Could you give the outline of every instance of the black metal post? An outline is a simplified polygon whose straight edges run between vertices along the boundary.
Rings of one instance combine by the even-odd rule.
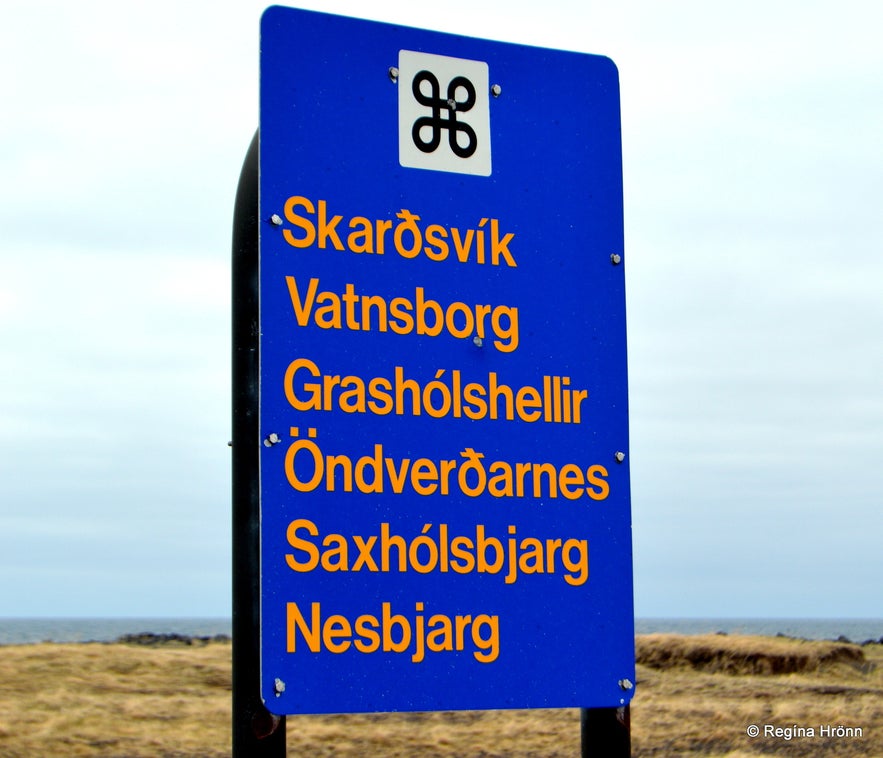
[[[245,157],[238,185],[234,210],[232,256],[232,502],[233,558],[232,566],[233,614],[232,624],[233,644],[232,678],[233,690],[233,757],[238,758],[284,758],[286,754],[285,719],[269,714],[260,697],[259,490],[259,288],[258,250],[259,240],[259,135],[256,131]]]
[[[631,758],[630,735],[630,707],[627,705],[619,708],[581,708],[581,758]]]

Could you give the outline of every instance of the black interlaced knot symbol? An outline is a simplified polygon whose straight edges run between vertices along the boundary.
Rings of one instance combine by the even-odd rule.
[[[432,115],[418,118],[413,124],[412,137],[414,144],[423,152],[432,154],[440,145],[442,130],[447,129],[450,148],[458,157],[467,158],[475,153],[477,146],[477,138],[474,130],[468,124],[457,121],[457,112],[468,112],[475,104],[476,100],[475,88],[470,80],[462,76],[454,77],[447,86],[447,99],[440,98],[440,85],[438,80],[430,71],[422,70],[415,75],[412,84],[412,91],[417,102],[432,109]],[[433,131],[430,140],[425,142],[420,133],[423,127],[428,127]],[[462,102],[456,100],[456,91],[462,87],[466,92],[466,100]],[[458,131],[464,133],[468,141],[465,147],[460,145],[457,138]],[[428,96],[421,91],[422,82],[429,82],[432,95]],[[447,113],[447,119],[441,114]]]

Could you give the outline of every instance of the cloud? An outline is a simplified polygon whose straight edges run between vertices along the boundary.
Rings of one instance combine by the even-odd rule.
[[[883,237],[883,54],[877,38],[883,9],[869,2],[745,3],[728,8],[706,2],[534,3],[393,6],[339,0],[306,7],[479,36],[610,55],[619,67],[622,91],[633,497],[638,612],[645,615],[735,613],[751,615],[877,614],[881,602],[878,497],[883,436],[881,260]],[[160,613],[197,607],[212,615],[229,609],[229,261],[233,203],[242,160],[257,123],[259,3],[218,10],[205,2],[132,7],[95,1],[82,4],[7,2],[0,18],[0,59],[5,117],[0,124],[0,340],[4,353],[0,400],[0,501],[14,505],[0,516],[0,571],[26,580],[5,585],[6,612],[138,612],[137,590]],[[178,573],[174,591],[156,577],[157,565]],[[71,588],[89,585],[79,602]]]

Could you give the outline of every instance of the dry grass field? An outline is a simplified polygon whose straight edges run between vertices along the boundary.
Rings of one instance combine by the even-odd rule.
[[[750,756],[854,756],[883,758],[883,647],[759,637],[650,635],[637,638],[638,688],[632,707],[633,756],[746,758]],[[0,758],[90,756],[122,758],[208,758],[230,755],[230,645],[221,643],[150,647],[136,645],[91,643],[0,646]],[[288,756],[579,756],[579,711],[554,710],[288,717]],[[761,731],[756,738],[747,733],[752,725]]]

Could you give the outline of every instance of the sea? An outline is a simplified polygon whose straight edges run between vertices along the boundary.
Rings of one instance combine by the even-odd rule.
[[[217,635],[232,635],[232,620],[228,618],[149,618],[130,617],[108,618],[54,618],[50,617],[28,618],[0,618],[0,645],[25,644],[44,642],[70,643],[77,642],[112,642],[125,635],[142,633],[167,634],[176,634],[194,637],[213,637]]]
[[[4,618],[0,617],[0,645],[52,642],[64,643],[81,642],[112,642],[125,635],[147,632],[157,634],[176,634],[197,637],[231,636],[232,632],[231,618]],[[757,618],[637,618],[636,622],[636,634],[663,633],[696,634],[709,633],[743,634],[772,636],[781,635],[803,639],[834,640],[844,638],[857,643],[883,640],[883,619]]]

